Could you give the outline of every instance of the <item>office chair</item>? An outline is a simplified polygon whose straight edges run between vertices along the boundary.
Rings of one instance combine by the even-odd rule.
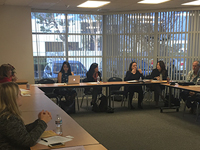
[[[89,101],[88,96],[91,96],[92,95],[92,91],[91,88],[86,88],[88,87],[84,88],[84,93],[82,97],[82,100],[80,106],[81,108],[83,103],[84,97],[86,97],[87,103],[87,110],[88,108],[88,103]],[[98,100],[99,95],[102,94],[102,91],[100,90],[97,96],[98,96],[97,99]],[[87,79],[88,78],[85,78],[81,81],[84,82],[88,82]]]
[[[43,87],[39,87],[45,94],[48,98],[56,98],[56,104],[59,105],[60,103],[60,99],[59,95],[55,93],[55,88]],[[51,79],[45,78],[46,79],[42,79],[38,81],[38,84],[54,84],[55,82],[55,81]]]
[[[125,106],[125,102],[124,98],[128,99],[127,98],[127,94],[129,93],[125,90],[124,91],[120,90],[121,86],[120,85],[118,86],[113,86],[109,88],[110,94],[109,96],[113,97],[112,98],[112,104],[114,109],[114,104],[115,96],[122,96],[122,100],[121,105],[122,106],[124,102],[124,106]],[[122,79],[118,77],[112,77],[108,79],[108,82],[118,82],[122,81]]]

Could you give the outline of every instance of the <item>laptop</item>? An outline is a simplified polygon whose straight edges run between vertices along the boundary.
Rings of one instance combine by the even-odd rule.
[[[80,82],[80,75],[74,75],[76,76],[71,75],[69,76],[68,77],[68,83],[66,84],[79,84]]]

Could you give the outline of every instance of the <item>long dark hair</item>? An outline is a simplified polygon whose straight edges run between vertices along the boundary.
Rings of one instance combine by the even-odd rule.
[[[166,70],[164,62],[161,60],[159,62],[158,60],[159,66],[160,64],[162,76],[165,76]]]
[[[132,71],[132,64],[134,63],[138,64],[134,61],[130,63],[129,67],[129,71]]]
[[[98,66],[98,64],[96,63],[92,63],[89,69],[89,70],[86,75],[89,76],[90,74],[92,77],[95,71],[95,68],[99,67]]]
[[[61,68],[60,72],[62,73],[66,73],[65,72],[63,68],[64,65],[66,64],[68,68],[68,70],[67,74],[72,75],[71,73],[71,69],[70,64],[66,61],[64,61]]]

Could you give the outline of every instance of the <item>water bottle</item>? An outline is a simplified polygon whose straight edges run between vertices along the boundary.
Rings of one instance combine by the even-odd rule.
[[[143,81],[141,76],[139,79],[139,82],[142,82]]]
[[[100,82],[100,77],[98,75],[97,80],[97,84],[101,83]]]
[[[160,74],[160,81],[162,81],[162,74]]]
[[[30,84],[28,82],[26,85],[26,89],[29,90],[30,90]]]
[[[56,126],[56,132],[55,130],[56,134],[61,135],[62,135],[62,119],[60,115],[57,115],[56,118],[55,122]]]

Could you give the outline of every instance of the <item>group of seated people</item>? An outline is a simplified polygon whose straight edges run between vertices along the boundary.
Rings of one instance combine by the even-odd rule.
[[[20,90],[18,86],[15,82],[17,78],[15,74],[15,69],[12,65],[8,64],[4,64],[0,66],[0,130],[0,144],[2,149],[20,149],[18,150],[29,149],[33,146],[47,127],[47,123],[52,119],[51,113],[47,111],[42,110],[38,115],[38,119],[34,122],[28,125],[24,125],[19,108],[22,104],[21,98],[21,94]],[[137,68],[137,62],[131,62],[128,70],[124,79],[125,81],[134,80],[144,79],[142,72],[142,70]],[[166,80],[168,76],[167,71],[165,65],[163,61],[158,61],[157,65],[150,75],[145,78],[150,79],[155,79],[159,80],[162,73],[162,79]],[[127,89],[125,88],[129,94],[129,101],[131,109],[135,109],[132,104],[132,99],[135,91],[138,93],[138,108],[142,110],[143,93],[142,86],[128,86]],[[194,106],[193,100],[200,100],[200,96],[192,92],[187,91],[183,91],[180,95],[182,99],[186,102],[187,107],[193,111],[195,107]],[[64,62],[60,71],[58,75],[58,83],[68,83],[68,76],[74,74],[71,71],[70,65],[68,62]],[[193,70],[189,72],[186,78],[187,81],[197,83],[200,79],[200,65],[199,61],[193,61]],[[93,63],[90,68],[86,75],[88,82],[96,82],[99,75],[101,81],[101,74],[98,70],[98,64]],[[66,99],[74,99],[76,95],[76,90],[67,88],[60,91],[62,93],[66,96]],[[153,85],[149,87],[153,90],[158,93],[155,99],[157,105],[160,95],[163,100],[164,98],[161,93],[162,89],[160,85]],[[92,93],[92,100],[91,104],[96,103],[98,91],[102,88],[94,87]]]

